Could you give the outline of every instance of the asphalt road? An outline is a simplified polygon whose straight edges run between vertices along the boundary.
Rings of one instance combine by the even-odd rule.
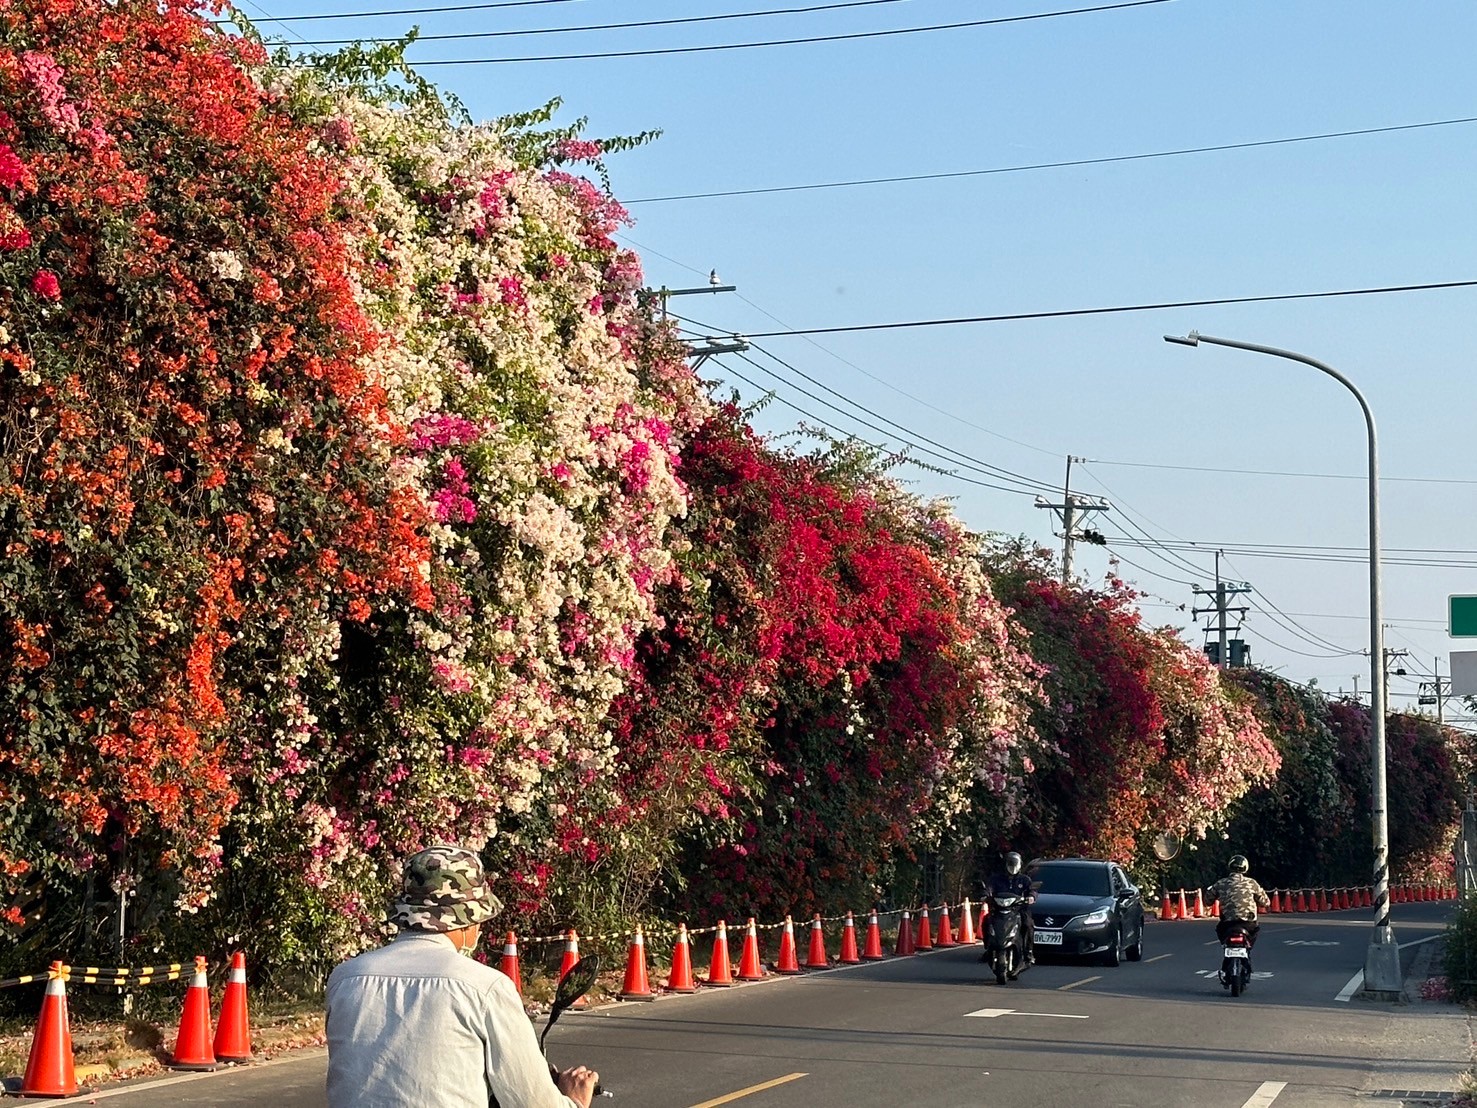
[[[1451,1090],[1470,1053],[1466,1017],[1452,1006],[1379,1004],[1348,996],[1370,935],[1367,909],[1340,913],[1266,917],[1253,962],[1257,975],[1245,996],[1232,1000],[1213,978],[1220,957],[1209,922],[1148,923],[1145,960],[1116,968],[1041,963],[1014,983],[999,988],[976,960],[979,948],[956,948],[918,957],[570,1015],[549,1038],[555,1062],[593,1065],[617,1097],[600,1105],[691,1108],[753,1089],[728,1101],[744,1108],[925,1104],[931,1108],[1007,1104],[1316,1108],[1354,1104],[1384,1090]],[[323,1108],[324,1055],[315,1052],[262,1066],[105,1092],[86,1099],[113,1108],[189,1105]],[[1442,926],[1448,904],[1400,905],[1396,931],[1407,967]]]

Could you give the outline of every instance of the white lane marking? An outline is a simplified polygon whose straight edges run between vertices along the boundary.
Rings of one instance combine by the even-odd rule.
[[[987,1008],[965,1014],[965,1018],[973,1017],[992,1018],[1008,1015],[1034,1016],[1052,1018],[1088,1019],[1088,1015],[1080,1015],[1021,1011],[1010,1009],[1003,1009]]]
[[[1102,979],[1100,974],[1068,984],[1059,987],[1057,991],[1063,991],[1073,989]]]
[[[1145,960],[1145,964],[1159,961],[1168,958],[1173,957],[1173,953],[1167,953]]]
[[[1277,1082],[1269,1081],[1262,1084],[1242,1108],[1269,1108],[1286,1086],[1286,1082]]]
[[[1438,935],[1433,935],[1425,938],[1404,943],[1399,945],[1398,949],[1404,950],[1410,947],[1436,941],[1438,939],[1442,937]]]
[[[1334,998],[1336,1002],[1349,1002],[1355,992],[1362,988],[1364,981],[1364,975],[1362,970],[1357,972]]]
[[[1341,945],[1339,941],[1297,940],[1284,940],[1284,945],[1307,947],[1335,947]]]

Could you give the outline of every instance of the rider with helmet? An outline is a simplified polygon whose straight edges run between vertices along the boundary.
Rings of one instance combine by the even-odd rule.
[[[1217,935],[1222,944],[1226,943],[1228,927],[1235,922],[1245,925],[1248,946],[1254,946],[1259,929],[1258,908],[1265,909],[1270,906],[1270,899],[1260,884],[1248,876],[1249,864],[1246,856],[1238,854],[1229,859],[1227,876],[1216,882],[1209,890],[1220,906],[1220,920],[1217,926]]]
[[[1026,960],[1028,964],[1034,964],[1034,930],[1029,905],[1034,902],[1034,891],[1030,878],[1022,873],[1022,860],[1019,853],[1012,851],[1003,855],[1004,872],[994,874],[987,885],[990,896],[1016,896],[1021,898],[1019,909],[1022,917],[1022,929],[1025,939]]]

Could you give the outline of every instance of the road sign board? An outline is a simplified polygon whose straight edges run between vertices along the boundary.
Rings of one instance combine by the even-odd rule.
[[[1448,633],[1452,638],[1477,638],[1477,595],[1450,595],[1448,603]]]
[[[1457,697],[1477,695],[1477,651],[1451,651],[1449,655],[1451,669],[1450,694]]]

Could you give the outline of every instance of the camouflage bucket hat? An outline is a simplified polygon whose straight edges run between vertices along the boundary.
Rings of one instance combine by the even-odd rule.
[[[445,932],[482,923],[495,917],[502,910],[502,904],[489,890],[481,860],[476,852],[458,846],[438,845],[423,850],[407,859],[404,866],[402,889],[391,910],[390,922],[402,929],[431,932]]]

